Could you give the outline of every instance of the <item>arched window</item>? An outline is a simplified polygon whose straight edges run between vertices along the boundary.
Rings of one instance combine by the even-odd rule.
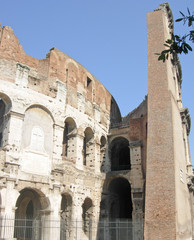
[[[88,126],[88,129],[87,127],[84,133],[83,148],[83,165],[91,167],[94,167],[94,135],[92,130]]]
[[[123,170],[127,170],[131,169],[130,157],[130,153],[129,144],[128,140],[122,137],[117,137],[119,138],[114,139],[111,144],[110,146],[110,150],[111,154],[110,153],[111,163],[111,170],[114,171]]]
[[[70,158],[75,158],[76,156],[76,136],[77,130],[75,121],[72,118],[68,117],[65,121],[65,125],[63,137],[63,149],[62,156],[64,156]]]
[[[92,200],[90,198],[86,198],[82,206],[82,219],[83,223],[82,225],[84,233],[89,237],[90,227],[93,214],[93,207]]]
[[[0,100],[0,146],[4,145],[3,144],[3,139],[4,125],[4,120],[5,108],[5,104],[1,98]]]
[[[35,150],[36,151],[45,153],[52,154],[53,136],[53,120],[48,111],[41,106],[32,106],[26,110],[23,124],[22,141],[22,147],[25,149]]]
[[[12,105],[10,98],[4,94],[0,93],[0,147],[3,147],[5,145],[8,138],[9,129],[8,129],[10,118],[8,114],[10,112]]]
[[[21,191],[16,203],[15,223],[14,230],[14,237],[17,239],[34,239],[34,235],[36,235],[38,239],[41,237],[41,231],[44,231],[36,224],[34,227],[34,219],[39,219],[41,215],[41,211],[48,209],[50,205],[47,198],[46,197],[41,191],[28,188],[26,188]]]
[[[109,185],[109,194],[110,192],[109,201],[110,206],[109,213],[109,217],[113,219],[117,219],[118,218],[123,219],[127,218],[128,219],[132,219],[132,212],[133,208],[132,206],[131,191],[131,187],[129,183],[126,179],[122,178],[116,178],[112,180]]]
[[[42,174],[46,175],[50,174],[51,168],[51,157],[53,153],[53,119],[49,111],[42,106],[33,105],[26,110],[23,123],[22,131],[22,135],[21,148],[23,152],[21,159],[21,167],[22,171],[43,175]]]

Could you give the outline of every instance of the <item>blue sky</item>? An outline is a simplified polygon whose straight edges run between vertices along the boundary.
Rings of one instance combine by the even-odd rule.
[[[39,59],[44,58],[52,47],[56,47],[73,58],[85,67],[107,88],[117,101],[123,116],[139,105],[147,93],[147,56],[146,13],[152,11],[160,5],[161,1],[157,0],[137,0],[135,1],[127,0],[43,0],[0,0],[1,13],[0,21],[4,27],[6,25],[11,26],[23,47],[26,53]],[[185,56],[180,56],[183,74],[182,94],[184,106],[189,108],[191,119],[194,120],[194,108],[193,104],[194,90],[194,68],[193,64],[194,54],[193,52]],[[186,14],[187,7],[194,12],[194,0],[168,0],[175,19],[180,17],[179,9]],[[191,126],[190,141],[191,154],[194,165],[194,130]],[[175,23],[175,34],[182,33],[185,29],[181,23]]]

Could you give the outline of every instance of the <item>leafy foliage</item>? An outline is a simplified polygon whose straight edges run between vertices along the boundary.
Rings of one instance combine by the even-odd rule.
[[[169,55],[175,53],[179,54],[183,53],[186,54],[190,51],[192,51],[192,47],[188,44],[188,41],[194,43],[194,30],[190,30],[188,33],[181,37],[177,35],[172,34],[171,37],[171,39],[167,39],[164,45],[167,48],[160,53],[156,54],[159,55],[158,60],[162,60],[164,63],[167,58],[168,60]],[[180,10],[180,14],[183,16],[180,18],[176,19],[176,22],[180,22],[183,21],[183,24],[187,24],[189,28],[192,27],[193,27],[194,18],[194,14],[191,14],[189,9],[187,9],[188,13],[188,15],[184,15]]]

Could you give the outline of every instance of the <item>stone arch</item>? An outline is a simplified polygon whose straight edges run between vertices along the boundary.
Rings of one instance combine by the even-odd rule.
[[[52,110],[50,110],[46,107],[40,104],[33,104],[29,106],[28,106],[25,111],[26,112],[31,109],[33,108],[37,108],[41,109],[47,113],[51,118],[54,124],[55,120],[51,111]]]
[[[53,152],[53,118],[45,108],[39,105],[31,105],[25,112],[22,130],[21,148],[23,152],[22,156],[21,167],[22,171],[28,172],[34,174],[44,175],[48,175],[51,171],[51,159]]]
[[[106,195],[102,195],[101,203],[100,208],[100,216],[105,218],[114,219],[132,219],[133,206],[132,202],[131,191],[131,185],[127,179],[121,176],[117,176],[119,177],[111,178],[107,179],[104,184],[103,189],[104,187],[103,191],[106,192]]]
[[[119,178],[114,178],[109,184],[108,189],[110,196],[110,205],[109,214],[110,218],[114,219],[116,218],[123,219],[127,218],[128,219],[132,219],[132,214],[133,208],[132,204],[131,191],[131,186],[128,180],[122,177],[117,177]]]
[[[94,133],[90,127],[87,127],[84,132],[83,149],[83,165],[90,167],[94,167],[94,149],[95,151],[94,146]]]
[[[11,111],[12,107],[12,102],[9,96],[3,93],[0,93],[0,101],[2,105],[2,101],[5,105],[4,111],[4,115],[9,113]]]
[[[126,138],[122,137],[117,137],[110,143],[109,152],[109,157],[111,161],[111,171],[126,170],[130,170],[131,168],[130,155],[129,142]]]
[[[25,188],[20,191],[20,194],[16,202],[15,226],[14,233],[14,237],[18,239],[24,239],[22,238],[28,239],[32,239],[34,235],[39,236],[41,236],[41,232],[39,227],[35,228],[33,225],[35,219],[41,219],[41,216],[45,214],[44,213],[50,209],[50,203],[47,197],[39,190],[31,188]],[[25,232],[24,230],[25,227]]]
[[[79,68],[77,63],[71,58],[67,59],[65,62],[66,68],[68,68],[68,66],[71,62],[77,69]]]
[[[123,236],[123,239],[132,239],[133,230],[132,227],[132,217],[133,209],[131,185],[127,179],[121,176],[111,177],[107,179],[104,184],[103,189],[100,206],[100,222],[107,221],[111,222],[111,227],[105,234],[104,230],[101,228],[98,229],[98,233],[99,239],[103,238],[104,234],[106,235],[108,239],[116,240],[118,236]],[[125,227],[118,229],[118,223],[122,222]]]
[[[71,195],[67,193],[63,193],[62,195],[61,204],[61,218],[60,235],[60,240],[67,239],[69,239],[70,238],[72,229],[71,230],[72,206],[72,197]]]
[[[10,98],[6,94],[2,93],[0,93],[0,147],[4,146],[5,145],[8,138],[9,126],[10,116],[8,115],[12,108],[12,102]]]
[[[32,217],[34,218],[39,217],[40,217],[42,213],[43,213],[45,209],[46,211],[50,209],[50,202],[43,192],[35,188],[25,188],[20,191],[20,194],[16,202],[16,208],[17,208],[16,212],[16,216],[20,217],[21,218],[25,218],[25,211],[26,207],[30,200],[31,202],[32,200],[35,210]]]
[[[53,125],[54,119],[52,115],[48,109],[41,105],[32,105],[26,109],[24,119],[22,137],[23,135],[22,143],[22,147],[24,148],[28,148],[33,150],[34,148],[32,144],[33,132],[37,133],[37,138],[45,138],[43,139],[42,140],[44,141],[42,149],[39,149],[40,152],[45,152],[49,154],[53,153],[52,152],[53,134]],[[38,130],[39,128],[39,135],[36,130]],[[38,140],[41,142],[41,139]]]
[[[92,200],[88,197],[86,197],[82,205],[82,223],[83,221],[82,227],[85,234],[89,237],[90,224],[92,220],[93,216],[93,204]]]
[[[63,138],[63,143],[62,156],[72,159],[76,158],[76,143],[77,127],[76,123],[73,118],[69,117],[67,117],[65,121],[64,131]]]

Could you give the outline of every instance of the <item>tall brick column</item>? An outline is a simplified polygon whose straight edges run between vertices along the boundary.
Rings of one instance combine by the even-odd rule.
[[[185,151],[182,132],[182,125],[180,113],[181,106],[178,102],[177,86],[178,82],[177,73],[177,67],[172,63],[170,59],[164,63],[158,60],[158,56],[154,54],[161,52],[164,48],[164,43],[170,36],[170,32],[173,28],[172,17],[168,4],[165,4],[156,11],[147,14],[148,60],[148,126],[147,149],[146,185],[145,219],[144,240],[166,240],[191,239],[191,231],[190,227],[191,219],[189,212],[188,192],[186,176]]]

